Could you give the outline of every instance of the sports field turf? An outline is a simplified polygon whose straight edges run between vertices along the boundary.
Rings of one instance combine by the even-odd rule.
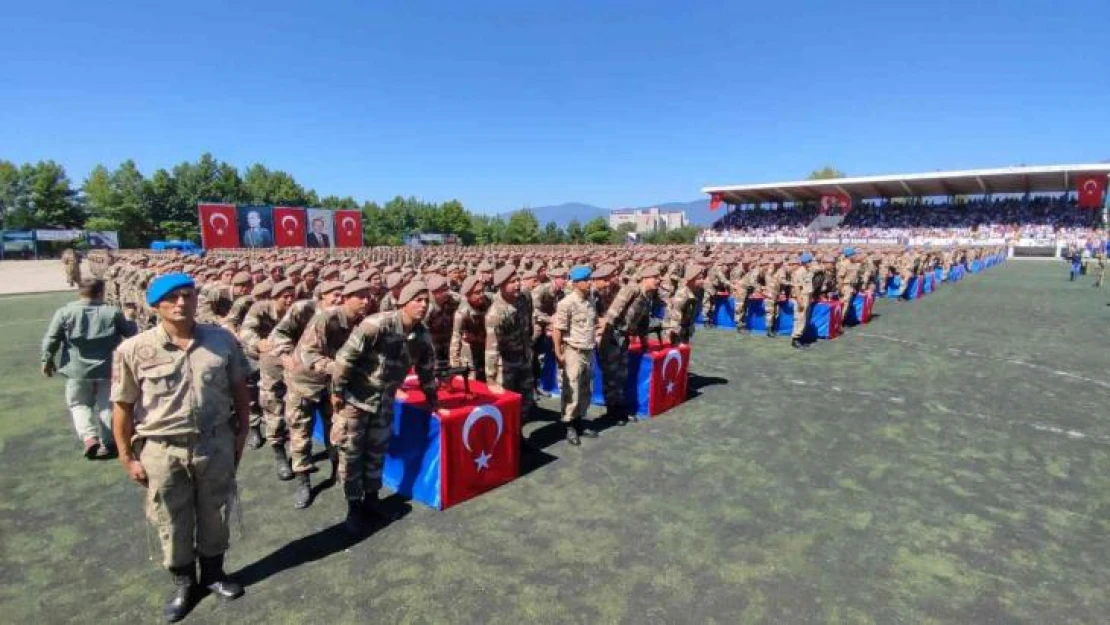
[[[249,452],[241,469],[245,538],[234,533],[228,568],[248,584],[246,597],[226,605],[207,597],[185,622],[330,623],[896,623],[1106,623],[1110,615],[1110,291],[1067,281],[1063,263],[1008,262],[913,303],[879,302],[875,321],[804,353],[793,352],[785,339],[743,338],[718,330],[696,335],[692,368],[697,397],[652,422],[611,429],[575,450],[556,438],[546,422],[528,426],[549,457],[516,482],[442,513],[415,504],[404,519],[355,543],[339,527],[344,508],[339,491],[330,487],[305,512],[291,509],[292,485],[272,478],[269,450]],[[0,488],[0,622],[157,622],[169,577],[149,560],[139,492],[115,462],[84,461],[62,401],[62,383],[37,374],[38,344],[50,313],[67,295],[0,298]]]

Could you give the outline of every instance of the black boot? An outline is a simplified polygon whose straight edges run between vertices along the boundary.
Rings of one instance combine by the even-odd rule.
[[[347,515],[344,522],[345,529],[351,534],[357,536],[363,534],[366,529],[366,523],[362,508],[362,501],[355,499],[347,499],[348,508]]]
[[[294,475],[291,469],[284,445],[273,445],[275,468],[278,479],[282,481],[287,481],[292,480]]]
[[[173,593],[163,607],[163,615],[165,620],[171,623],[179,621],[185,617],[191,609],[196,598],[196,579],[195,564],[191,564],[181,567],[171,567],[170,572],[173,577],[175,588]]]
[[[365,515],[376,518],[387,523],[396,521],[400,518],[400,514],[386,506],[384,502],[379,497],[376,491],[365,495],[362,504],[362,510]]]
[[[573,446],[579,446],[581,443],[576,427],[570,423],[564,423],[565,432],[565,436],[568,443]]]
[[[615,426],[625,426],[629,420],[627,413],[623,408],[617,408],[615,409],[611,409],[606,413],[609,419]]]
[[[328,445],[327,452],[331,467],[330,481],[334,483],[337,479],[339,462],[339,449],[332,445]]]
[[[246,446],[251,450],[259,449],[264,443],[259,426],[251,426],[247,437]]]
[[[311,504],[312,498],[310,477],[308,473],[297,473],[296,477],[298,481],[298,486],[293,498],[293,504],[295,508],[300,509],[306,508]]]
[[[232,600],[244,595],[242,586],[230,580],[223,569],[224,555],[222,554],[217,556],[200,558],[201,585],[213,594],[223,600]]]
[[[807,345],[805,345],[800,339],[794,338],[791,341],[791,348],[802,350],[807,349]]]
[[[775,331],[773,326],[766,328],[766,336],[769,337],[773,338],[777,336],[777,332]]]
[[[585,424],[581,421],[579,421],[574,425],[580,436],[586,438],[598,438],[599,436],[598,432]]]

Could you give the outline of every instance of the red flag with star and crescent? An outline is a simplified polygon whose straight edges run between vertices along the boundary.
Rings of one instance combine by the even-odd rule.
[[[474,396],[463,403],[453,402],[448,394],[441,392],[440,401],[446,416],[440,415],[441,439],[441,457],[440,476],[444,509],[514,480],[519,475],[519,447],[521,408],[521,395],[507,391],[497,395],[490,394],[483,383],[471,381]]]
[[[1107,183],[1107,177],[1103,175],[1076,176],[1077,185],[1078,203],[1078,207],[1083,208],[1099,208],[1103,206],[1103,196],[1106,191]]]
[[[358,210],[335,210],[334,215],[335,239],[335,248],[357,248],[362,246],[363,237],[362,226],[362,213]]]
[[[304,247],[306,240],[306,216],[304,208],[290,207],[275,207],[272,212],[274,239],[276,247]]]
[[[240,246],[236,206],[232,204],[198,204],[198,212],[202,241],[202,245],[205,249],[236,248]]]
[[[655,416],[683,403],[686,399],[690,357],[690,347],[686,343],[676,346],[654,344],[646,357],[650,359],[652,369],[648,405],[649,414]]]

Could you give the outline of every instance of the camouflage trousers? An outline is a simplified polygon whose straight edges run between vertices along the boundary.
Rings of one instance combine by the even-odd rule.
[[[167,568],[188,566],[194,562],[196,556],[209,557],[222,555],[229,547],[229,533],[227,507],[235,480],[234,437],[229,428],[222,428],[210,435],[200,437],[186,436],[141,440],[138,457],[148,477],[146,492],[146,516],[157,531],[163,553],[163,566]]]
[[[909,271],[904,271],[899,274],[901,283],[897,295],[900,299],[906,293],[909,283],[910,279],[913,277],[913,273]]]
[[[263,410],[261,406],[260,393],[260,372],[256,361],[249,361],[250,365],[251,371],[247,379],[250,401],[249,408],[249,427],[254,428],[261,426],[263,419]]]
[[[791,339],[801,339],[808,324],[809,314],[811,306],[811,296],[807,295],[799,295],[794,299],[795,305],[793,319],[794,323],[791,335]]]
[[[859,292],[856,287],[849,285],[845,285],[840,288],[839,296],[843,307],[842,314],[847,318],[848,311],[853,305],[855,295]]]
[[[382,485],[382,471],[391,433],[393,414],[393,399],[379,394],[366,404],[374,410],[364,410],[347,403],[335,416],[330,431],[331,442],[338,452],[338,478],[342,485],[347,500],[360,500],[367,494],[376,494]]]
[[[776,323],[778,315],[778,303],[777,294],[775,295],[768,295],[764,298],[765,318],[765,323],[767,330],[777,332]]]
[[[331,432],[332,420],[332,409],[330,401],[324,399],[326,393],[305,394],[294,387],[288,387],[286,395],[286,426],[289,437],[289,451],[293,473],[314,473],[316,469],[312,456],[312,432],[315,415],[318,411],[323,421],[323,429],[325,433]]]
[[[742,328],[746,327],[746,320],[748,311],[750,304],[750,299],[753,289],[748,288],[743,291],[738,292],[735,296],[734,317],[735,324],[737,328]]]
[[[283,379],[275,379],[262,371],[258,387],[259,395],[259,404],[262,410],[266,439],[271,446],[283,446],[288,438],[285,416],[286,387]]]
[[[81,279],[81,274],[79,265],[72,263],[64,263],[63,271],[68,284],[68,286],[77,286]]]
[[[502,361],[497,379],[488,380],[499,385],[505,389],[521,395],[521,425],[525,422],[526,418],[531,415],[535,404],[535,380],[533,376],[530,359],[525,359],[519,363]]]
[[[628,369],[628,339],[623,333],[617,334],[610,330],[604,333],[598,346],[598,361],[600,368],[606,407],[610,409],[626,407],[625,390],[627,385]]]

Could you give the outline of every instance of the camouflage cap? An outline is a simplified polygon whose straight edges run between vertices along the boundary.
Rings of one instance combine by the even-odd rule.
[[[481,287],[482,285],[477,276],[471,275],[464,279],[459,292],[464,296],[468,296],[477,287]]]
[[[450,281],[446,278],[437,274],[432,274],[427,280],[427,287],[429,291],[433,292],[448,288],[450,285]]]
[[[417,297],[422,293],[426,293],[430,290],[428,284],[422,281],[417,280],[406,285],[402,290],[397,299],[397,305],[402,306],[407,304]]]
[[[270,295],[271,285],[272,283],[266,280],[263,280],[254,286],[250,294],[254,297],[266,297]]]
[[[592,279],[604,279],[611,278],[616,271],[615,265],[609,264],[602,264],[595,269],[592,273]]]
[[[232,279],[232,284],[238,286],[251,284],[252,280],[252,276],[248,273],[244,271],[245,272],[239,272],[234,275]]]
[[[283,292],[287,290],[292,291],[295,289],[294,283],[290,280],[283,280],[273,285],[271,289],[270,296],[276,298]]]
[[[368,282],[356,278],[346,283],[346,284],[343,288],[342,295],[347,296],[370,290],[371,286]]]
[[[393,272],[387,275],[385,282],[386,287],[391,290],[400,286],[403,280],[403,276],[399,273]]]
[[[498,288],[501,286],[517,274],[516,270],[512,265],[507,265],[497,270],[494,274],[492,284],[493,288]]]
[[[343,282],[331,280],[325,281],[318,286],[320,295],[342,290],[345,286]]]

